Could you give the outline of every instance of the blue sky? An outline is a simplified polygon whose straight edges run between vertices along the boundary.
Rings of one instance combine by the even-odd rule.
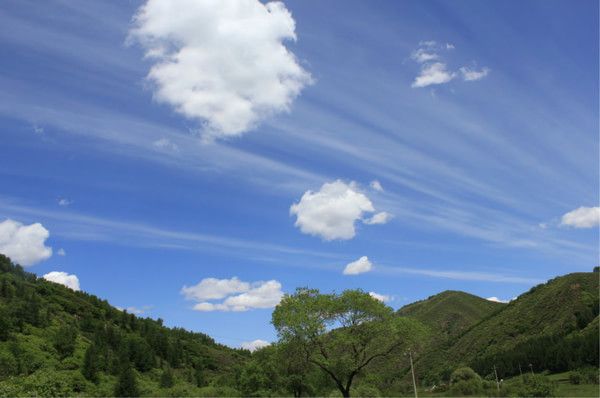
[[[208,333],[218,341],[234,346],[257,339],[273,341],[276,337],[269,319],[278,296],[305,285],[327,291],[359,288],[385,296],[394,309],[447,289],[463,290],[487,298],[511,299],[539,282],[569,272],[588,271],[598,263],[599,164],[598,111],[598,3],[594,1],[377,1],[289,1],[274,6],[246,0],[227,9],[191,2],[155,13],[158,2],[7,1],[0,12],[0,132],[3,155],[0,159],[0,250],[29,264],[27,270],[42,276],[54,270],[77,276],[81,289],[147,316],[164,318],[166,324]],[[344,275],[345,266],[365,256],[360,273]],[[232,29],[225,35],[215,27],[220,22]],[[180,63],[169,64],[177,52]]]

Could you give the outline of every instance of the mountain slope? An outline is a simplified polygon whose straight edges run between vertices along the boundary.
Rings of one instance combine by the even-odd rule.
[[[519,374],[519,366],[524,369],[530,364],[537,370],[567,370],[578,366],[591,365],[598,366],[598,340],[597,336],[599,273],[574,273],[559,277],[537,286],[469,327],[449,341],[445,349],[426,350],[419,360],[429,379],[434,380],[460,365],[467,365],[484,375],[492,372],[495,365],[500,376]],[[446,311],[443,306],[440,311]]]
[[[201,395],[205,389],[204,395],[235,395],[237,391],[227,386],[235,386],[235,371],[250,356],[248,352],[229,348],[216,343],[208,335],[163,327],[162,320],[143,319],[114,308],[105,301],[83,292],[78,292],[27,273],[20,266],[12,264],[7,257],[0,255],[0,396],[66,396],[81,395],[108,396],[129,394],[127,388],[137,389],[138,394],[157,396]],[[115,392],[119,383],[123,384],[119,394]]]
[[[397,311],[398,315],[404,316],[418,320],[431,327],[435,332],[440,333],[446,337],[450,338],[455,337],[486,317],[501,309],[505,305],[500,303],[490,301],[464,292],[456,291],[445,291],[427,299],[413,303],[403,307]]]

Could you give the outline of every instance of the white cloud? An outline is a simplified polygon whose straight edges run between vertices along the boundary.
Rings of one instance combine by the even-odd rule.
[[[580,207],[563,215],[561,221],[562,225],[570,226],[576,228],[591,228],[600,225],[600,207]]]
[[[421,48],[419,48],[412,53],[411,56],[412,59],[419,63],[422,63],[435,60],[439,58],[438,54],[432,51]]]
[[[60,198],[57,203],[58,203],[59,206],[66,207],[74,203],[73,201],[66,198]]]
[[[66,251],[62,248],[60,248],[59,250],[58,248],[57,255],[62,256],[66,256]]]
[[[486,298],[486,300],[499,303],[507,303],[510,301],[508,300],[504,300],[497,298],[499,297],[494,296]]]
[[[516,297],[509,299],[504,300],[502,299],[497,298],[499,297],[493,296],[491,297],[486,298],[486,300],[499,303],[508,303],[516,299]]]
[[[198,301],[194,306],[194,310],[207,312],[210,311],[245,311],[258,308],[271,308],[276,306],[280,301],[283,295],[282,286],[278,281],[274,280],[263,282],[262,281],[251,283],[241,281],[235,277],[230,279],[222,279],[208,278],[204,279],[197,285],[190,287],[184,286],[181,291],[187,299]],[[223,300],[219,302],[211,302],[207,300]]]
[[[66,273],[67,272],[52,271],[42,276],[45,280],[63,285],[73,290],[78,291],[80,290],[79,278],[75,275]]]
[[[162,138],[153,142],[153,146],[158,149],[161,150],[169,150],[167,151],[177,152],[179,149],[178,145],[172,142],[167,138]]]
[[[462,67],[461,66],[460,71],[464,80],[467,81],[474,81],[479,80],[485,77],[489,74],[490,70],[489,68],[485,67],[479,70],[475,70],[467,67]]]
[[[134,307],[136,306],[131,306],[124,308],[118,306],[114,307],[121,311],[126,311],[131,314],[140,315],[144,314],[145,313],[153,307],[151,306],[143,306],[142,308]]]
[[[44,128],[40,126],[36,125],[33,125],[33,130],[36,134],[40,134],[40,135],[44,133]]]
[[[205,278],[197,284],[190,287],[184,286],[181,291],[181,292],[187,299],[201,301],[215,299],[221,299],[231,294],[244,292],[250,290],[250,283],[241,281],[236,277],[234,277],[230,279]]]
[[[369,292],[369,295],[374,298],[382,302],[387,302],[391,300],[391,297],[392,296],[379,294],[375,292]]]
[[[445,61],[439,52],[454,50],[455,46],[451,43],[447,43],[443,45],[433,41],[421,41],[417,49],[411,53],[411,58],[416,62],[421,64],[419,74],[412,83],[412,88],[419,88],[448,83],[460,75],[464,81],[474,81],[482,79],[490,73],[490,68],[484,67],[478,70],[464,66],[457,71],[449,70]]]
[[[386,212],[379,212],[371,217],[364,220],[362,221],[366,224],[371,225],[384,224],[388,222],[392,217],[392,215]]]
[[[381,192],[385,191],[384,190],[381,184],[378,180],[374,180],[370,182],[370,187],[376,191]]]
[[[347,264],[343,272],[344,275],[355,275],[368,272],[372,269],[372,264],[367,256],[362,256],[357,260]]]
[[[306,85],[311,83],[311,75],[301,67],[294,55],[283,45],[286,40],[296,41],[295,20],[282,2],[269,2],[264,4],[257,0],[184,0],[176,1],[148,0],[136,13],[129,40],[139,42],[145,50],[146,57],[155,61],[146,78],[153,83],[154,96],[157,101],[169,104],[180,114],[203,123],[206,135],[214,138],[238,136],[256,126],[261,120],[275,113],[289,110],[292,102]]]
[[[49,236],[49,232],[41,223],[36,223],[29,225],[23,225],[22,223],[9,219],[0,223],[0,253],[1,253],[11,258],[11,260],[25,267],[30,266],[47,259],[52,255],[52,248],[45,246],[45,241]]]
[[[269,346],[271,343],[264,340],[258,339],[253,341],[243,342],[240,344],[241,348],[248,350],[252,352],[253,352],[259,349]]]
[[[318,236],[325,240],[331,240],[340,239],[345,240],[353,238],[356,234],[355,227],[355,221],[362,220],[364,213],[373,213],[375,209],[369,198],[361,192],[355,182],[346,183],[340,180],[329,183],[324,183],[318,192],[309,191],[305,192],[299,202],[293,204],[290,208],[290,214],[297,216],[295,224],[303,233]]]
[[[444,84],[450,81],[455,77],[455,73],[451,72],[446,69],[446,63],[437,62],[424,66],[421,70],[420,75],[416,77],[412,85],[415,88],[426,87],[430,85]]]

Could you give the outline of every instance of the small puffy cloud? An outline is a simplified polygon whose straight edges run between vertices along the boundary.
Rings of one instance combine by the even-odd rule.
[[[153,142],[153,146],[157,149],[159,150],[177,152],[179,149],[178,145],[172,142],[167,138],[162,138]]]
[[[43,134],[44,132],[44,128],[42,127],[37,125],[33,125],[32,127],[34,132],[35,133],[39,135]]]
[[[600,207],[580,207],[563,215],[561,221],[561,225],[569,226],[576,228],[591,228],[600,225]]]
[[[235,277],[230,279],[224,279],[206,278],[196,285],[191,287],[184,286],[180,292],[188,299],[199,302],[193,306],[194,310],[207,312],[212,311],[246,311],[259,308],[273,308],[279,303],[283,295],[282,286],[278,281],[272,280],[264,282],[262,281],[251,283],[241,281]],[[221,300],[217,302],[212,302],[209,300]]]
[[[338,239],[345,240],[353,238],[356,234],[355,227],[355,221],[362,220],[365,213],[372,213],[376,210],[369,198],[361,192],[355,182],[346,183],[340,180],[325,184],[317,192],[309,191],[305,192],[298,203],[293,204],[290,208],[290,214],[297,216],[295,224],[303,233],[318,236],[327,241]]]
[[[347,264],[343,272],[344,275],[355,275],[368,272],[372,269],[372,264],[367,256],[362,256],[357,260]]]
[[[380,212],[369,218],[363,220],[364,223],[370,225],[384,224],[388,222],[392,217],[390,213],[384,212]]]
[[[60,198],[57,203],[58,203],[59,206],[66,207],[74,203],[73,201],[66,198]]]
[[[69,274],[65,272],[53,271],[42,276],[45,280],[63,285],[75,291],[79,291],[80,287],[79,280],[77,276],[73,274]]]
[[[253,352],[259,349],[269,346],[271,343],[264,340],[259,339],[255,340],[241,343],[240,346],[242,348],[250,351]]]
[[[379,192],[383,192],[384,190],[381,184],[378,180],[373,180],[372,182],[371,180],[370,187],[374,190]]]
[[[369,295],[374,298],[382,302],[387,302],[391,300],[391,297],[392,296],[379,294],[375,292],[369,292]]]
[[[262,2],[258,0],[183,0],[175,1],[147,0],[137,11],[133,19],[133,26],[129,33],[129,42],[139,42],[145,51],[145,57],[154,61],[147,78],[153,85],[155,99],[170,106],[187,118],[200,121],[205,128],[206,136],[213,138],[238,136],[255,127],[259,122],[273,114],[289,110],[293,101],[311,81],[311,75],[304,70],[292,52],[285,45],[285,41],[296,41],[295,22],[291,14],[282,2]]]
[[[250,284],[242,281],[235,277],[234,277],[230,279],[205,278],[197,284],[190,287],[184,286],[181,291],[181,292],[187,299],[201,301],[213,299],[221,299],[231,294],[245,292],[250,289]]]
[[[488,75],[490,71],[490,69],[486,67],[483,68],[479,70],[472,69],[467,67],[461,67],[460,72],[462,76],[465,81],[474,81],[482,79]]]
[[[49,236],[49,232],[41,223],[36,223],[29,225],[23,225],[22,223],[9,219],[0,223],[0,253],[1,253],[11,258],[11,260],[25,267],[30,266],[47,259],[52,255],[52,248],[44,245]]]
[[[420,73],[415,79],[412,84],[412,88],[420,88],[448,83],[459,76],[465,81],[474,81],[479,80],[487,76],[490,72],[490,68],[484,67],[478,70],[470,67],[465,66],[461,67],[456,71],[449,69],[442,53],[456,49],[452,43],[440,44],[434,41],[423,41],[419,43],[419,47],[411,53],[411,57],[416,63],[420,64]]]
[[[426,87],[432,85],[444,84],[450,81],[455,77],[455,73],[448,71],[445,63],[437,62],[424,66],[421,70],[420,75],[416,77],[411,87],[417,88]]]
[[[60,248],[59,250],[58,248],[57,255],[62,256],[66,256],[66,251],[62,248]]]

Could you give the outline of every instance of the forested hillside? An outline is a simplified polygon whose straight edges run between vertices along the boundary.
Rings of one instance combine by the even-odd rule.
[[[143,319],[115,308],[95,296],[73,290],[40,278],[11,263],[7,257],[0,254],[0,396],[50,396],[93,395],[97,396],[170,395],[236,395],[236,373],[250,355],[247,351],[235,350],[215,343],[213,339],[203,334],[163,327],[161,320]]]
[[[519,368],[529,370],[529,363],[535,370],[564,371],[588,365],[598,366],[598,346],[599,276],[597,272],[567,274],[534,287],[514,300],[487,314],[481,313],[480,319],[448,342],[444,348],[427,351],[419,360],[418,366],[423,377],[431,383],[448,376],[451,371],[460,365],[470,366],[482,375],[492,374],[494,365],[500,378],[520,374]]]
[[[463,292],[447,291],[404,307],[395,313],[388,307],[361,291],[347,291],[340,294],[321,294],[317,290],[299,289],[295,294],[287,295],[274,312],[273,321],[281,341],[252,353],[220,345],[204,334],[164,327],[161,320],[143,319],[115,308],[97,297],[38,278],[0,254],[0,396],[340,396],[396,396],[413,394],[408,351],[413,356],[417,384],[423,387],[446,386],[450,395],[477,394],[495,394],[494,367],[501,378],[519,375],[521,371],[538,372],[546,371],[557,372],[579,369],[596,383],[590,367],[598,367],[598,273],[576,273],[557,278],[535,287],[507,304],[495,303]],[[528,388],[524,383],[512,394],[549,394],[534,380]]]

